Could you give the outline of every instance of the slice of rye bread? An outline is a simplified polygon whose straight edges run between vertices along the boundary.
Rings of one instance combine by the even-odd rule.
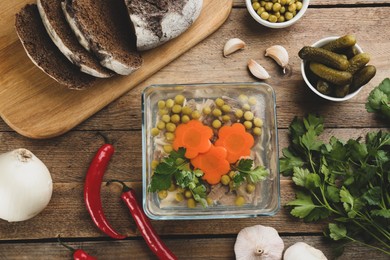
[[[137,49],[140,51],[151,49],[156,47],[178,36],[188,29],[197,18],[202,10],[203,0],[125,0],[130,19],[133,24],[135,31],[137,43]]]
[[[74,65],[60,52],[47,33],[40,16],[37,6],[34,4],[28,4],[23,8],[16,15],[15,25],[18,36],[27,54],[34,64],[55,80],[71,89],[82,89],[92,85],[96,78],[81,72],[78,67]]]
[[[142,59],[140,55],[136,50],[135,42],[131,30],[131,26],[123,0],[65,0],[62,4],[63,10],[70,26],[78,37],[81,45],[90,50],[99,58],[102,65],[122,75],[128,75],[142,66]]]
[[[52,40],[63,54],[74,64],[78,66],[82,72],[101,78],[107,78],[113,76],[115,73],[103,67],[95,56],[80,45],[72,30],[66,20],[61,7],[61,0],[37,0],[37,6],[43,22],[48,33]]]

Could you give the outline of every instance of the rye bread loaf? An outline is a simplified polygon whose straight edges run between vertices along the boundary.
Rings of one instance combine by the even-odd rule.
[[[142,58],[136,50],[135,40],[131,32],[131,27],[125,4],[122,0],[66,0],[62,3],[62,7],[68,22],[80,42],[86,49],[91,51],[100,59],[100,63],[105,67],[110,69],[121,75],[127,75],[136,70],[142,65]]]
[[[191,25],[198,17],[202,8],[203,0],[125,0],[130,19],[133,24],[135,31],[137,43],[137,49],[141,51],[154,48],[178,36],[188,29]]]
[[[81,46],[66,20],[61,7],[61,1],[57,0],[37,0],[38,9],[44,25],[48,33],[52,40],[63,54],[74,64],[78,66],[82,72],[101,78],[107,78],[113,76],[113,72],[101,66],[98,59],[91,53],[86,50]]]
[[[74,65],[60,52],[47,33],[40,16],[37,6],[34,4],[28,4],[23,8],[16,15],[15,25],[18,36],[23,46],[33,63],[55,80],[64,85],[72,89],[82,89],[89,86],[94,82],[95,78],[80,71],[78,67]]]

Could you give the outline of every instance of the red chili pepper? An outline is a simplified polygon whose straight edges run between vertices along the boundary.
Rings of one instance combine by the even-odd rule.
[[[133,218],[141,234],[149,247],[154,254],[161,260],[176,260],[177,258],[167,247],[160,238],[152,226],[150,220],[145,214],[137,200],[135,191],[131,188],[127,186],[121,181],[114,180],[107,182],[107,186],[108,185],[113,182],[117,182],[123,185],[122,191],[121,198],[128,207]]]
[[[73,259],[76,260],[97,260],[97,258],[89,255],[85,251],[81,249],[77,249],[77,250],[73,248],[68,245],[64,244],[60,239],[58,236],[58,240],[60,244],[68,249],[73,252]]]
[[[87,172],[85,184],[84,189],[84,198],[87,209],[93,221],[98,228],[106,234],[112,238],[117,239],[123,239],[127,237],[120,234],[114,230],[108,222],[104,214],[101,201],[100,193],[101,189],[101,185],[105,171],[112,156],[114,152],[114,147],[110,144],[103,144],[98,151],[93,159]]]

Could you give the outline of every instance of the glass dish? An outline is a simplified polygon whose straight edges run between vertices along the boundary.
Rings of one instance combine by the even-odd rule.
[[[280,207],[280,186],[276,110],[275,93],[271,86],[263,83],[210,83],[208,84],[178,85],[153,85],[144,89],[142,96],[142,114],[143,178],[143,207],[146,214],[152,219],[162,220],[183,219],[212,219],[253,217],[261,215],[274,215]],[[169,195],[166,199],[160,200],[157,193],[148,190],[153,172],[152,167],[152,162],[155,158],[156,143],[150,129],[155,128],[159,117],[158,101],[172,99],[179,94],[183,95],[188,100],[193,99],[200,103],[210,99],[214,100],[219,97],[236,99],[242,94],[256,99],[256,104],[252,109],[255,115],[263,120],[262,133],[255,141],[252,151],[257,151],[258,158],[265,167],[269,169],[269,174],[266,179],[256,184],[256,189],[252,201],[241,206],[220,203],[207,207],[198,204],[195,208],[188,208],[186,203],[176,201]]]

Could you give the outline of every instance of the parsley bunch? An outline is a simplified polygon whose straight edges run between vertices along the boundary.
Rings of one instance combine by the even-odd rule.
[[[280,160],[280,172],[288,176],[292,176],[292,180],[299,188],[296,193],[296,199],[286,204],[292,207],[291,214],[306,221],[316,221],[331,218],[326,235],[335,240],[350,241],[360,243],[379,250],[390,256],[390,133],[380,132],[372,132],[367,134],[365,140],[359,139],[351,139],[344,143],[333,136],[327,144],[318,139],[323,130],[323,118],[309,115],[302,120],[295,118],[290,125],[289,129],[291,141],[291,145],[283,150],[283,156]]]
[[[367,100],[366,107],[367,111],[372,113],[376,113],[381,116],[385,118],[390,119],[390,79],[388,78],[387,78],[383,80],[381,84],[372,90],[369,95]]]

